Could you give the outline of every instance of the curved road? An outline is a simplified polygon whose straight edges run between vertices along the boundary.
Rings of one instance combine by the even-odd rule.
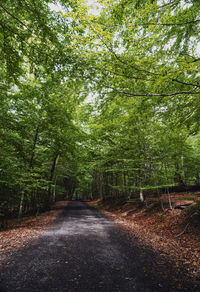
[[[32,292],[43,291],[47,292],[52,291],[82,292],[99,291],[111,291],[115,292],[132,291],[143,291],[147,292],[164,291],[199,291],[187,278],[183,270],[179,271],[174,268],[174,265],[167,260],[164,255],[159,255],[149,249],[143,248],[137,243],[137,239],[130,241],[126,232],[121,230],[119,226],[105,218],[99,211],[90,207],[85,203],[77,201],[72,201],[63,211],[59,218],[55,221],[52,227],[47,229],[44,235],[24,249],[7,258],[2,267],[0,282],[0,292],[9,291]]]

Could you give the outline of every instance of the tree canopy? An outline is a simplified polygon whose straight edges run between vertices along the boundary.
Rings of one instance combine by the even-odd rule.
[[[85,0],[64,1],[38,0],[13,1],[3,0],[0,5],[0,50],[1,54],[0,73],[0,143],[1,147],[0,166],[0,202],[1,216],[34,212],[38,212],[52,203],[56,198],[89,197],[115,198],[120,196],[129,197],[133,194],[137,194],[143,202],[145,193],[161,189],[169,190],[172,186],[183,186],[200,184],[200,134],[199,124],[200,108],[199,97],[200,93],[199,72],[200,56],[199,51],[200,5],[199,1],[187,0],[150,0],[146,1],[138,0],[131,1],[127,0],[100,0],[94,3],[93,10]],[[52,5],[62,8],[59,12],[52,9]]]

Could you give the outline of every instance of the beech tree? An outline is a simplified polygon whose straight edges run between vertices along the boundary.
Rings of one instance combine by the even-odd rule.
[[[84,1],[78,1],[77,9],[66,14],[66,17],[72,17],[76,24],[73,28],[74,38],[70,45],[79,60],[79,64],[88,66],[83,78],[90,82],[91,89],[98,92],[97,113],[94,117],[91,126],[91,132],[97,140],[100,146],[95,147],[99,163],[94,164],[93,173],[97,186],[93,180],[93,188],[108,197],[121,193],[126,194],[136,190],[140,192],[140,199],[144,201],[143,190],[164,188],[168,190],[170,186],[176,185],[193,184],[196,179],[193,175],[186,177],[186,158],[192,149],[191,141],[199,130],[199,108],[198,104],[199,96],[199,77],[198,73],[199,61],[198,48],[199,4],[193,1],[99,1],[102,5],[99,15],[92,15]],[[80,72],[76,71],[77,78]]]
[[[55,4],[55,1],[45,0],[18,0],[13,3],[9,1],[2,1],[0,5],[0,48],[1,52],[0,77],[0,145],[1,149],[0,164],[0,207],[2,216],[36,213],[50,205],[56,198],[89,197],[107,199],[127,199],[134,195],[143,202],[147,193],[165,191],[170,195],[170,188],[174,186],[181,187],[198,184],[200,179],[199,134],[199,61],[199,2],[190,0],[178,1],[127,1],[99,0],[96,4],[99,9],[95,15],[84,0],[64,1],[57,1],[62,9],[61,13],[53,11],[50,4]]]
[[[16,1],[12,3],[8,1],[1,3],[1,51],[2,55],[1,70],[1,90],[0,102],[2,109],[0,117],[1,127],[0,143],[1,147],[0,172],[1,176],[0,187],[1,200],[0,205],[2,217],[11,214],[20,216],[24,213],[37,212],[41,209],[48,206],[54,200],[56,179],[56,167],[65,168],[65,163],[72,173],[75,167],[71,156],[75,150],[79,132],[81,132],[74,122],[74,112],[84,96],[83,86],[79,81],[70,79],[70,72],[73,68],[74,60],[72,56],[68,57],[67,53],[64,49],[67,41],[63,38],[63,34],[68,28],[69,23],[63,20],[62,15],[51,10],[49,5],[52,1],[33,1]],[[60,196],[65,192],[63,179],[68,171],[57,171],[63,180],[57,179],[57,186],[61,183]],[[59,1],[65,11],[71,7],[70,2]]]

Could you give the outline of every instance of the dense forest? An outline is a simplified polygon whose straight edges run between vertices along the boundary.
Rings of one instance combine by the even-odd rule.
[[[49,207],[54,200],[77,198],[100,198],[104,200],[137,197],[143,202],[148,195],[153,192],[159,197],[163,191],[169,195],[172,188],[185,189],[198,186],[200,182],[200,42],[200,2],[196,0],[99,0],[91,6],[89,1],[79,0],[15,0],[1,0],[0,7],[0,138],[0,218],[15,217],[30,214],[36,214]]]

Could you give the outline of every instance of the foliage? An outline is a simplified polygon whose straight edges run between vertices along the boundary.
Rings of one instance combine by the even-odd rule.
[[[79,65],[84,65],[88,67],[83,78],[90,81],[91,90],[97,92],[96,104],[93,113],[88,110],[88,119],[84,123],[89,125],[89,131],[91,135],[90,164],[90,173],[93,178],[91,187],[94,198],[102,195],[103,199],[119,196],[130,196],[134,193],[153,190],[166,189],[174,185],[190,185],[199,183],[199,152],[196,148],[199,142],[199,76],[198,34],[199,24],[199,3],[192,1],[114,1],[97,1],[101,6],[100,13],[92,14],[84,1],[78,1],[77,9],[66,13],[65,18],[70,17],[74,19],[73,33],[74,37],[70,47],[79,60]]]
[[[1,214],[8,215],[34,212],[47,207],[56,199],[78,197],[100,197],[104,199],[122,197],[129,199],[132,195],[139,194],[142,201],[149,192],[157,192],[159,197],[159,189],[169,192],[171,186],[199,185],[199,169],[200,162],[199,109],[199,38],[199,2],[190,0],[180,1],[97,1],[98,11],[95,15],[83,0],[65,1],[56,1],[62,6],[62,12],[53,11],[50,7],[55,1],[45,0],[18,0],[13,3],[3,0],[0,5],[0,48],[1,52],[0,77],[0,145],[1,149],[0,164],[0,188]]]

